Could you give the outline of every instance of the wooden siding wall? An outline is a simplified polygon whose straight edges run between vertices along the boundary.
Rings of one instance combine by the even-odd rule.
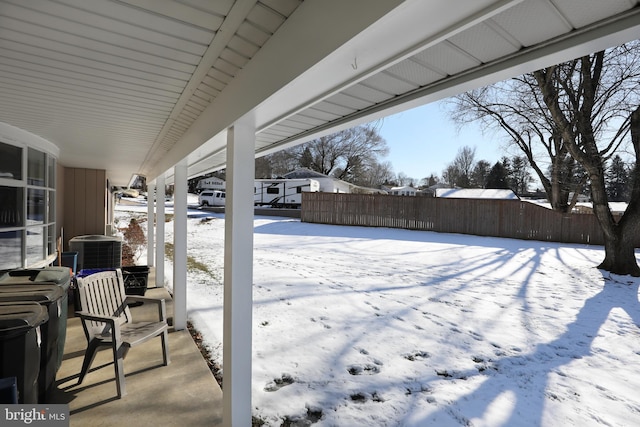
[[[68,243],[71,238],[82,235],[104,235],[107,216],[107,196],[108,192],[106,174],[106,170],[101,170],[78,168],[65,168],[63,189],[64,209],[62,224],[64,231],[63,246],[64,250],[68,250]]]
[[[567,215],[527,202],[516,200],[455,199],[403,196],[319,193],[303,193],[301,219],[305,222],[359,226],[385,227],[521,239],[599,245],[603,245],[603,234],[594,214],[577,214]],[[640,248],[640,235],[635,246]]]

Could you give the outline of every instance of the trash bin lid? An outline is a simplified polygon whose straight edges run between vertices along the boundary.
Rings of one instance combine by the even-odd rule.
[[[0,302],[10,302],[31,301],[39,303],[48,303],[57,301],[67,293],[62,287],[52,284],[35,284],[26,286],[17,284],[18,285],[0,285]]]
[[[148,273],[150,270],[149,266],[143,265],[145,266],[140,266],[137,265],[133,266],[122,266],[121,269],[124,274],[124,272],[139,273]]]
[[[122,238],[118,236],[94,235],[83,235],[81,236],[76,236],[69,240],[69,243],[84,242],[107,242],[116,241],[121,242]]]
[[[20,269],[12,270],[8,272],[0,278],[0,285],[11,284],[39,284],[52,283],[64,287],[68,287],[70,283],[71,275],[69,267],[45,267],[47,268],[35,269]]]
[[[35,302],[20,302],[6,303],[0,302],[0,339],[8,338],[15,335],[27,333],[29,329],[37,327],[48,321],[49,317],[46,308]]]

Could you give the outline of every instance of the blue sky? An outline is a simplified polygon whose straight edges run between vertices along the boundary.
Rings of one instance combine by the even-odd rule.
[[[497,161],[504,155],[511,157],[505,150],[504,136],[486,131],[484,136],[481,128],[474,124],[469,124],[458,130],[446,111],[446,104],[442,102],[436,102],[409,110],[384,118],[379,132],[387,142],[390,154],[381,161],[390,161],[396,174],[401,172],[419,181],[432,173],[440,177],[447,165],[453,161],[460,147],[467,146],[476,149],[475,161],[486,160],[493,165]]]

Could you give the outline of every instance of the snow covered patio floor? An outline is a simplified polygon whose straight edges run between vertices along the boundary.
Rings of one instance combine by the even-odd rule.
[[[603,258],[603,248],[391,229],[326,226],[273,217],[256,217],[254,241],[253,396],[254,416],[269,426],[283,425],[364,426],[640,426],[640,304],[637,297],[640,279],[610,275],[595,268]],[[190,270],[188,282],[189,316],[221,363],[224,215],[191,210],[188,228],[189,256],[206,266],[206,270]],[[172,223],[167,223],[167,242],[172,242]],[[118,211],[118,217],[125,222],[129,212]]]

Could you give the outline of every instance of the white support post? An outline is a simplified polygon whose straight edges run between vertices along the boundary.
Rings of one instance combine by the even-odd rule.
[[[155,256],[155,204],[154,198],[155,192],[155,183],[147,183],[147,203],[148,207],[147,214],[147,264],[150,268],[154,266]]]
[[[253,193],[254,179],[255,125],[253,116],[244,116],[228,130],[227,143],[227,195],[225,204],[224,294],[223,359],[224,370],[223,423],[225,427],[251,426],[252,314],[253,243]]]
[[[164,175],[161,175],[156,178],[156,248],[156,287],[164,287],[164,273],[165,241],[165,179]]]
[[[185,159],[175,165],[174,170],[174,243],[173,266],[173,302],[174,312],[173,323],[175,330],[182,330],[186,329],[187,317],[187,245],[187,192],[188,188],[187,175],[187,160]]]

